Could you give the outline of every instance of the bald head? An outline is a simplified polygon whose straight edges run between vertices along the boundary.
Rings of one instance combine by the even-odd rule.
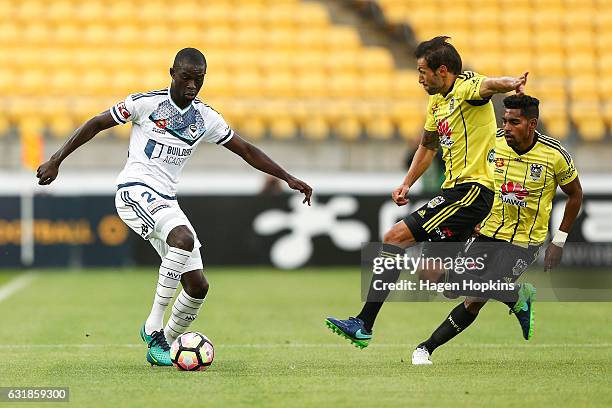
[[[174,60],[173,64],[173,68],[177,69],[181,66],[202,66],[206,69],[206,61],[205,57],[202,52],[194,48],[184,48],[177,53]]]

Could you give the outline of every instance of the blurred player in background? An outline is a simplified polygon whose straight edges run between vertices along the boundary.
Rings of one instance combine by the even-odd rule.
[[[203,274],[203,266],[199,249],[201,245],[191,224],[181,209],[175,197],[179,176],[187,160],[201,141],[222,145],[241,157],[253,167],[285,181],[289,187],[304,194],[304,203],[310,204],[312,190],[307,184],[288,173],[256,147],[240,138],[224,120],[220,114],[197,98],[204,81],[207,65],[204,55],[195,48],[185,48],[177,53],[170,74],[172,81],[169,88],[129,95],[126,99],[84,123],[49,160],[38,168],[39,184],[48,185],[57,177],[60,164],[77,148],[90,140],[101,131],[131,121],[132,127],[127,163],[117,179],[116,207],[119,215],[128,226],[152,244],[161,257],[158,282],[151,312],[141,329],[141,338],[148,344],[147,360],[154,365],[170,366],[169,345],[179,334],[185,332],[197,315],[208,291],[209,285]],[[164,313],[176,291],[180,280],[183,288],[172,307],[172,313],[165,327],[163,323]]]
[[[465,255],[484,259],[485,268],[478,272],[482,282],[515,282],[536,258],[547,235],[552,204],[558,185],[568,197],[562,221],[546,250],[545,259],[545,269],[559,265],[565,240],[579,212],[582,202],[582,188],[572,158],[557,140],[536,132],[539,114],[539,100],[527,95],[513,95],[504,99],[503,129],[499,129],[496,139],[495,151],[489,157],[490,164],[494,169],[496,194],[491,212],[482,223],[479,236],[469,243]],[[468,296],[465,301],[455,307],[428,339],[417,346],[412,357],[412,363],[416,365],[432,364],[430,357],[434,350],[466,329],[475,319],[489,297],[505,303],[516,316],[521,326],[524,339],[529,340],[533,335],[534,323],[533,318],[532,295],[535,291],[531,285],[524,284],[510,291],[472,292],[464,291],[453,294]],[[453,282],[463,282],[465,278],[450,271],[448,281]]]
[[[427,110],[425,127],[419,147],[404,181],[392,194],[393,201],[400,206],[407,205],[409,190],[430,165],[438,149],[442,147],[445,166],[445,178],[440,194],[395,225],[385,234],[380,257],[394,258],[403,255],[406,248],[420,242],[452,242],[456,244],[467,241],[474,229],[488,214],[492,206],[494,191],[493,172],[487,161],[487,154],[495,147],[496,120],[492,103],[490,99],[495,93],[505,93],[513,90],[522,94],[528,76],[491,78],[469,71],[462,72],[462,60],[454,46],[447,42],[449,37],[439,36],[418,45],[415,53],[419,75],[419,82],[430,96]],[[327,326],[337,334],[346,338],[358,347],[366,347],[372,337],[372,328],[377,315],[390,291],[375,290],[371,284],[365,305],[357,317],[341,320],[331,317],[326,320]],[[386,282],[396,282],[401,271],[395,268],[375,278]],[[444,271],[423,271],[426,280],[437,281]],[[434,255],[435,246],[425,245],[424,256],[446,256],[442,253]]]

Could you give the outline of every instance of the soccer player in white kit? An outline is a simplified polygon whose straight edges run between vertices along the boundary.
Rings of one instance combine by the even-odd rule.
[[[187,160],[201,141],[222,145],[238,155],[255,168],[285,181],[289,187],[304,194],[304,203],[310,204],[312,189],[304,182],[292,176],[256,147],[240,138],[216,111],[196,97],[203,84],[206,71],[206,60],[201,52],[193,48],[185,48],[177,53],[170,74],[172,81],[169,88],[145,93],[132,94],[106,111],[92,118],[79,127],[57,152],[36,170],[40,185],[48,185],[56,179],[61,162],[76,149],[93,138],[99,132],[117,125],[132,122],[132,126],[127,163],[117,179],[116,207],[118,214],[129,227],[151,243],[161,257],[158,282],[151,311],[139,334],[148,346],[146,359],[153,365],[171,366],[169,344],[188,328],[197,315],[208,291],[209,285],[203,274],[203,266],[199,250],[201,245],[192,226],[180,207],[175,195],[179,176]],[[175,293],[180,281],[183,288],[175,300],[170,318],[164,328],[163,321],[164,313]]]

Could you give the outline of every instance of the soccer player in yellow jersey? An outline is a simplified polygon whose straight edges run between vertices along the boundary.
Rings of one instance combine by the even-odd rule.
[[[504,99],[503,129],[499,129],[494,150],[487,155],[494,172],[496,193],[492,210],[482,223],[479,236],[467,245],[466,256],[484,259],[484,267],[478,271],[478,281],[514,283],[535,259],[547,236],[552,202],[558,187],[568,196],[562,221],[546,250],[545,269],[556,266],[560,261],[565,240],[579,212],[582,201],[582,190],[576,169],[571,157],[558,141],[536,131],[539,112],[539,100],[527,95],[513,95]],[[412,361],[415,365],[431,364],[430,355],[438,347],[451,339],[470,325],[475,319],[489,297],[504,302],[517,317],[522,329],[524,338],[529,341],[533,334],[533,311],[531,301],[536,290],[530,284],[520,284],[509,290],[490,291],[483,293],[467,290],[453,293],[468,296],[466,300],[454,308],[446,319],[432,334],[429,339],[419,344],[413,354]],[[472,278],[449,273],[448,280],[459,282]]]
[[[494,94],[512,91],[523,93],[528,73],[516,78],[512,77],[489,78],[470,71],[462,72],[462,62],[459,53],[447,40],[447,36],[439,36],[418,45],[415,54],[419,76],[419,82],[430,96],[427,108],[427,117],[420,145],[404,181],[391,195],[398,207],[407,204],[409,190],[430,165],[438,149],[442,149],[446,170],[442,191],[426,205],[418,209],[394,226],[384,235],[382,249],[379,256],[392,258],[403,255],[406,248],[420,242],[426,242],[424,253],[431,257],[434,249],[429,243],[445,242],[462,243],[469,238],[475,226],[482,221],[491,209],[494,194],[493,172],[487,161],[487,155],[495,146],[496,120],[490,99]],[[331,317],[326,319],[327,326],[336,333],[346,338],[358,347],[366,347],[372,337],[372,326],[381,307],[389,294],[389,290],[377,290],[371,284],[365,305],[357,317],[342,320]],[[398,280],[400,269],[390,269],[377,278],[390,283]],[[431,280],[436,280],[440,277],[439,273]]]

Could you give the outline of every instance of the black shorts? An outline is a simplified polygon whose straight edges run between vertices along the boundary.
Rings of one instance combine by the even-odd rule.
[[[475,226],[487,216],[492,206],[494,195],[492,191],[477,183],[464,183],[449,189],[442,189],[441,194],[437,196],[405,218],[404,221],[411,231],[417,242],[465,242],[473,233]]]
[[[467,243],[464,253],[464,257],[477,258],[481,259],[484,264],[484,268],[477,270],[471,270],[470,273],[477,275],[487,280],[496,281],[515,282],[530,265],[537,259],[541,245],[531,245],[527,247],[523,247],[504,241],[480,235]]]

